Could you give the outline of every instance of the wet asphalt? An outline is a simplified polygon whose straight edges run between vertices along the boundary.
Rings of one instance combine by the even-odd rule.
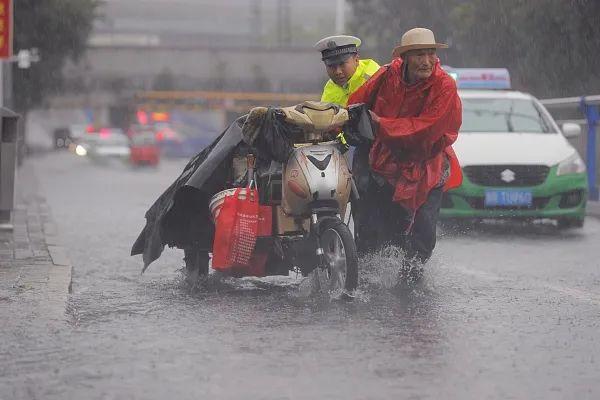
[[[117,163],[99,165],[65,152],[30,157],[59,231],[74,266],[73,290],[63,324],[46,324],[42,321],[30,321],[27,327],[0,338],[0,399],[372,399],[600,399],[600,221],[589,218],[582,230],[560,231],[549,225],[485,224],[465,232],[449,234],[441,231],[435,254],[427,266],[423,282],[409,290],[394,285],[398,262],[393,251],[362,258],[359,294],[354,302],[339,301],[313,291],[310,280],[292,277],[272,279],[237,279],[212,276],[198,288],[190,288],[181,277],[182,251],[170,248],[142,275],[142,258],[129,256],[130,247],[143,225],[145,210],[182,170],[185,161],[164,161],[158,168],[134,169]]]

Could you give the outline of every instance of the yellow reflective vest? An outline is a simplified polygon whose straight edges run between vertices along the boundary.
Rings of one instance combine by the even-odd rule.
[[[373,59],[365,59],[363,60],[359,60],[359,65],[353,75],[343,87],[336,84],[330,79],[325,85],[321,99],[322,102],[328,102],[337,104],[344,107],[347,105],[349,96],[367,81],[380,67]]]

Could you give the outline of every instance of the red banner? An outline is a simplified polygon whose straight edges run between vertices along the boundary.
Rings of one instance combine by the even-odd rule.
[[[13,0],[0,0],[0,59],[8,58],[12,56],[13,48],[12,49],[13,33]]]

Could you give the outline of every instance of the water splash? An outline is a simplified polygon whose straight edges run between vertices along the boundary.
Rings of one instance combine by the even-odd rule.
[[[398,283],[398,276],[399,272],[402,267],[402,261],[404,258],[404,250],[397,246],[390,245],[382,248],[371,253],[367,254],[360,258],[359,263],[361,267],[361,286],[389,289],[396,287]]]
[[[420,281],[414,278],[414,272],[422,271],[422,265],[414,263],[409,264],[415,271],[405,268],[405,253],[403,249],[397,246],[390,245],[363,256],[359,260],[359,287],[350,293],[342,289],[336,290],[327,290],[316,271],[305,277],[295,273],[291,273],[287,276],[254,277],[234,278],[211,269],[208,276],[190,280],[186,275],[184,267],[180,270],[181,274],[177,285],[181,290],[185,290],[193,294],[257,292],[274,293],[287,292],[288,296],[295,299],[332,302],[350,300],[356,302],[367,303],[382,290],[389,292],[399,289],[407,289],[411,291],[420,287]]]
[[[301,285],[302,278],[292,273],[286,276],[250,277],[237,278],[225,275],[218,271],[210,269],[208,276],[191,278],[186,275],[185,268],[181,268],[178,287],[182,289],[188,290],[193,293],[198,292],[203,292],[207,293],[214,292],[230,292],[253,291],[267,291],[295,289]]]

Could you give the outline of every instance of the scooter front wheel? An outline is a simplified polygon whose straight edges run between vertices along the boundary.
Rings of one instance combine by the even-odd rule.
[[[356,247],[353,236],[347,225],[340,220],[327,220],[322,223],[320,237],[320,245],[323,250],[323,260],[325,265],[319,275],[320,281],[324,281],[325,286],[329,292],[336,292],[340,291],[348,293],[356,289],[358,282],[358,259]]]

